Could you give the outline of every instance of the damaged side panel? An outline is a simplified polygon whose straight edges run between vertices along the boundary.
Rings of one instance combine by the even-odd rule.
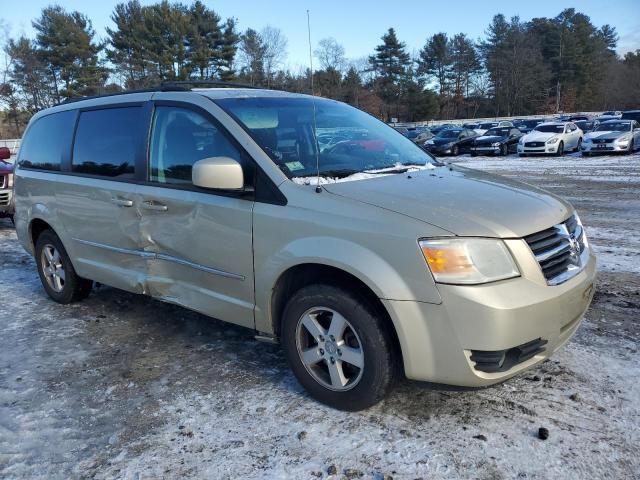
[[[169,302],[179,304],[216,318],[252,328],[254,324],[253,310],[254,298],[252,235],[252,216],[253,202],[244,199],[158,186],[145,185],[140,187],[141,194],[139,230],[142,250],[151,256],[147,259],[148,273],[146,282],[149,294]]]

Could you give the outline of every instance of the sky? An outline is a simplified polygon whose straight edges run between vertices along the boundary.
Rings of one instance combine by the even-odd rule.
[[[268,25],[280,28],[288,39],[288,67],[295,70],[309,65],[309,52],[306,10],[310,10],[312,44],[314,49],[321,38],[333,37],[344,46],[348,58],[359,58],[371,54],[388,28],[394,27],[401,41],[406,43],[409,52],[417,53],[424,44],[427,37],[439,32],[445,32],[451,35],[462,31],[475,40],[482,37],[493,16],[499,12],[508,17],[518,15],[524,21],[537,17],[551,17],[577,4],[558,0],[491,1],[473,0],[458,0],[454,2],[427,0],[411,2],[396,2],[369,0],[222,0],[213,2],[204,0],[204,3],[224,18],[236,17],[240,31],[250,27],[258,30]],[[588,15],[597,27],[608,23],[616,28],[620,37],[618,53],[623,54],[640,48],[640,0],[581,0],[575,9]],[[31,21],[38,16],[42,8],[57,1],[53,0],[0,0],[0,22],[8,26],[11,37],[22,34],[33,35]],[[99,37],[106,37],[105,28],[113,25],[109,17],[118,0],[58,0],[59,4],[69,11],[78,10],[89,16]],[[156,2],[142,0],[142,5]]]

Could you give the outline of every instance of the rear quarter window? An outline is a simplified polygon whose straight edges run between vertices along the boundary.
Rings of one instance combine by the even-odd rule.
[[[136,159],[143,136],[144,119],[142,107],[134,106],[81,111],[75,137],[72,161],[72,172],[125,179],[134,179]]]
[[[73,132],[76,112],[71,110],[39,117],[28,129],[21,145],[18,161],[18,166],[29,168],[52,171],[60,171],[63,157],[69,153]]]

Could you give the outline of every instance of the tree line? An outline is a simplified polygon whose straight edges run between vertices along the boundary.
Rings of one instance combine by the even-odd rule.
[[[5,62],[0,80],[0,100],[4,106],[4,121],[18,136],[31,114],[68,98],[156,86],[164,81],[216,80],[314,94],[344,101],[386,120],[396,118],[406,121],[523,115],[571,111],[637,108],[640,95],[640,49],[621,57],[616,54],[618,35],[611,25],[595,26],[587,16],[571,8],[552,18],[535,18],[528,22],[496,14],[481,40],[475,41],[462,32],[451,36],[441,31],[428,36],[418,53],[413,55],[390,27],[369,57],[348,60],[343,46],[333,38],[320,39],[313,53],[320,66],[316,69],[302,68],[295,72],[287,68],[287,39],[281,30],[272,26],[239,31],[236,18],[223,18],[199,0],[189,5],[166,1],[144,6],[135,0],[116,5],[110,17],[114,26],[107,28],[105,39],[98,38],[90,20],[85,14],[55,6],[46,7],[32,23],[36,35],[7,40],[4,46]]]

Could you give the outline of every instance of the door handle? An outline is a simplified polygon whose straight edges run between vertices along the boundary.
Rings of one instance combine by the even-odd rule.
[[[147,210],[158,211],[166,211],[168,210],[168,206],[164,204],[158,202],[152,201],[148,200],[150,201],[143,201],[142,203],[142,207]]]
[[[119,206],[126,207],[132,207],[133,205],[133,201],[131,200],[114,197],[111,202]]]

